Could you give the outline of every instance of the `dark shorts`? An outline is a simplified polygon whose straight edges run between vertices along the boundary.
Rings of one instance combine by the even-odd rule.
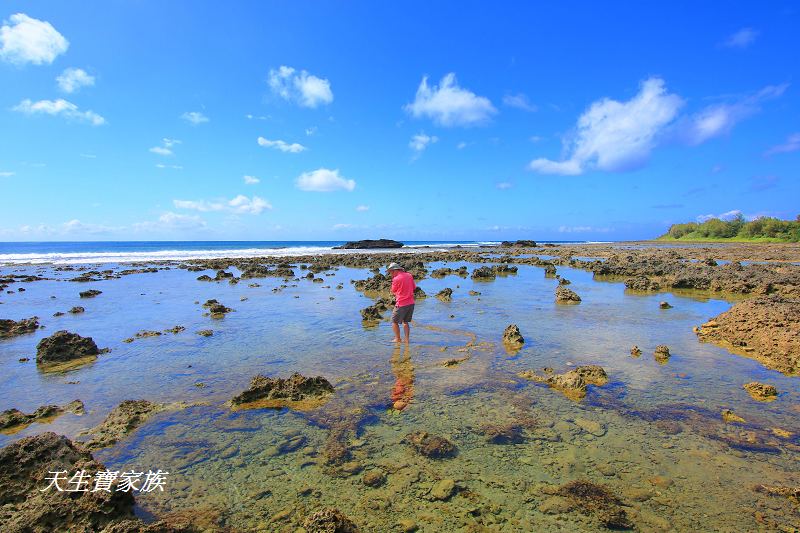
[[[397,307],[396,306],[392,314],[392,322],[397,324],[406,323],[410,323],[413,317],[414,304],[410,304],[405,306]]]

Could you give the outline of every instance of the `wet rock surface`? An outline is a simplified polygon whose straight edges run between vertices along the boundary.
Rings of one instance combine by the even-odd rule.
[[[37,364],[61,363],[83,358],[96,356],[101,353],[94,341],[91,337],[82,337],[77,334],[62,330],[55,333],[49,337],[42,339],[37,345]]]
[[[232,405],[237,406],[254,402],[268,400],[276,400],[284,402],[298,402],[311,399],[320,399],[325,398],[334,392],[333,386],[324,378],[320,376],[314,377],[306,377],[298,373],[294,373],[288,378],[270,378],[260,374],[255,376],[251,381],[250,386],[247,390],[236,396],[231,401]]]
[[[383,319],[383,315],[389,308],[388,302],[383,298],[379,298],[374,304],[365,308],[360,311],[363,321],[369,323],[375,323],[380,321]]]
[[[442,302],[451,302],[452,298],[453,290],[450,288],[443,289],[434,296]]]
[[[13,337],[33,332],[37,329],[41,327],[38,322],[38,317],[32,317],[30,318],[16,321],[9,319],[0,319],[0,339]]]
[[[87,432],[92,437],[84,444],[88,449],[95,450],[113,445],[125,436],[143,424],[154,414],[166,409],[167,405],[150,402],[146,400],[125,400],[113,409],[101,424]]]
[[[24,413],[16,409],[9,409],[0,413],[0,431],[5,431],[10,432],[27,426],[36,422],[44,422],[49,421],[66,412],[70,412],[80,415],[84,414],[84,404],[79,400],[75,400],[61,407],[57,405],[47,405],[37,408],[33,413],[29,414]]]
[[[573,400],[581,400],[586,396],[588,385],[603,386],[608,382],[608,377],[604,369],[597,365],[584,365],[560,374],[555,374],[552,369],[545,368],[543,374],[537,374],[531,371],[524,371],[517,374],[522,378],[546,384],[555,389],[559,390],[567,397]]]
[[[93,298],[103,293],[102,292],[102,291],[94,289],[90,289],[90,290],[80,292],[79,295],[80,298]]]
[[[766,367],[793,376],[800,375],[800,299],[783,297],[778,295],[770,295],[747,300],[737,303],[729,310],[702,325],[697,333],[700,340],[719,344],[739,354],[758,360]]]
[[[655,348],[654,355],[654,359],[660,364],[666,364],[669,360],[671,356],[670,350],[668,346],[664,345],[659,345]]]
[[[78,470],[93,472],[107,469],[101,463],[97,462],[87,450],[64,437],[49,432],[36,436],[24,438],[0,450],[0,521],[5,532],[83,531],[100,531],[115,522],[134,519],[133,510],[134,498],[131,492],[116,491],[117,481],[112,484],[111,491],[59,492],[54,488],[43,490],[50,482],[46,479],[51,471],[66,471],[72,473]],[[62,481],[63,489],[67,484]]]
[[[203,305],[203,307],[208,309],[210,317],[216,319],[224,318],[227,313],[235,311],[232,309],[227,307],[219,302],[215,299],[208,299]]]

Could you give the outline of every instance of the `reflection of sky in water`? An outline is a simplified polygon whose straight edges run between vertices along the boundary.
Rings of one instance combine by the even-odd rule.
[[[375,440],[362,446],[374,457],[392,458],[402,447],[396,441],[415,424],[452,433],[464,441],[464,457],[482,458],[485,468],[495,468],[485,446],[467,429],[507,415],[509,404],[521,399],[557,421],[593,413],[609,424],[618,423],[613,412],[592,408],[593,398],[612,398],[631,410],[657,410],[660,405],[686,403],[714,411],[729,407],[749,421],[800,431],[790,406],[798,404],[798,382],[710,344],[699,343],[691,328],[730,308],[727,301],[666,293],[647,295],[626,293],[623,283],[595,282],[589,272],[562,267],[557,268],[583,300],[579,305],[556,305],[553,298],[557,280],[545,278],[541,268],[519,265],[519,274],[481,283],[453,276],[419,282],[429,297],[417,303],[409,365],[394,357],[389,323],[364,330],[358,310],[373,302],[353,289],[350,280],[369,277],[369,271],[341,268],[318,284],[304,279],[274,293],[282,281],[274,278],[243,280],[238,284],[197,282],[199,274],[176,269],[87,284],[47,281],[23,284],[27,292],[2,296],[1,317],[17,319],[37,315],[47,329],[0,343],[0,410],[14,407],[30,413],[42,404],[63,404],[79,397],[86,404],[87,416],[64,415],[48,425],[33,425],[13,436],[0,435],[0,444],[49,429],[72,437],[81,429],[95,425],[121,400],[143,398],[153,401],[207,401],[211,405],[162,414],[121,445],[100,453],[101,459],[120,465],[182,464],[174,481],[213,490],[212,474],[236,476],[255,468],[263,476],[278,468],[315,480],[309,469],[288,456],[264,456],[264,450],[278,445],[287,432],[302,430],[311,448],[324,445],[326,430],[306,424],[304,415],[276,411],[228,412],[222,404],[244,388],[255,373],[285,376],[294,371],[327,377],[339,390],[327,409],[349,412],[365,404],[382,420],[361,430]],[[34,360],[36,342],[61,328],[94,337],[99,346],[113,349],[93,364],[64,374],[47,375],[37,372]],[[553,367],[557,372],[588,363],[603,365],[612,380],[606,388],[591,389],[588,401],[577,406],[542,386],[516,379],[517,371]],[[399,378],[413,383],[413,404],[399,416],[384,413]],[[756,404],[740,386],[755,379],[777,385],[782,398],[770,404]],[[511,322],[518,325],[526,341],[520,352],[510,357],[501,345],[502,330]],[[208,318],[200,304],[211,297],[236,310],[220,321]],[[642,425],[636,432],[639,445],[662,452],[663,435]],[[141,330],[163,330],[176,325],[186,326],[184,333],[121,342]],[[651,355],[657,344],[668,344],[673,357],[660,366]],[[442,303],[433,296],[445,286],[454,289],[452,303]],[[154,511],[180,507],[178,495],[171,504],[152,501],[148,508]],[[93,287],[104,292],[94,299],[80,299],[77,292]],[[85,306],[85,314],[51,317],[76,305]],[[440,363],[453,357],[467,360],[446,370]],[[429,269],[462,266],[461,262],[429,264]],[[642,349],[642,357],[632,358],[629,352],[634,343]],[[212,338],[197,336],[199,329],[214,329]],[[661,300],[668,300],[674,308],[659,310]],[[478,346],[464,350],[473,333]]]

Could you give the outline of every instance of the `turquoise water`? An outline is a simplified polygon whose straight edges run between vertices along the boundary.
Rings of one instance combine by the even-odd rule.
[[[583,300],[579,305],[561,306],[554,303],[555,279],[545,279],[542,268],[521,266],[518,274],[483,283],[452,276],[418,282],[430,297],[418,302],[409,350],[393,346],[388,322],[364,329],[358,310],[372,303],[349,283],[372,275],[366,270],[339,268],[321,284],[304,279],[281,289],[279,279],[242,280],[239,284],[198,282],[196,273],[175,269],[86,284],[52,280],[23,284],[26,292],[1,295],[0,318],[39,316],[47,329],[0,343],[0,410],[14,407],[29,413],[42,404],[84,400],[86,415],[65,414],[48,424],[34,424],[14,435],[0,435],[0,446],[24,436],[50,430],[72,437],[101,421],[121,400],[142,398],[159,402],[185,401],[199,405],[162,413],[114,447],[95,453],[110,468],[162,469],[171,472],[166,491],[137,497],[142,517],[191,510],[202,520],[240,530],[293,530],[306,514],[328,504],[339,508],[367,531],[390,531],[399,520],[411,520],[425,531],[455,531],[478,526],[500,531],[596,531],[598,522],[576,510],[554,513],[546,487],[584,478],[609,486],[626,504],[629,515],[643,529],[756,530],[755,511],[785,524],[797,519],[788,501],[753,491],[756,484],[797,486],[799,382],[696,339],[691,328],[728,309],[731,303],[698,293],[638,295],[626,292],[621,282],[597,282],[584,270],[558,268]],[[267,410],[231,411],[226,404],[257,373],[283,377],[293,372],[327,377],[338,391],[326,405],[313,411]],[[37,341],[61,328],[87,335],[112,350],[89,365],[61,374],[42,374],[33,361]],[[580,364],[600,364],[611,379],[579,404],[544,386],[518,378],[517,372],[551,367],[560,372]],[[456,458],[436,461],[416,455],[401,439],[417,429],[444,436],[460,449]],[[491,444],[486,437],[489,425],[520,425],[523,442],[510,445]],[[774,384],[780,392],[779,400],[766,404],[752,401],[741,385],[754,380]],[[349,449],[352,474],[325,463],[332,434]],[[500,342],[504,327],[516,323],[527,341],[520,352],[510,355]],[[212,297],[235,310],[219,321],[203,316],[202,302]],[[454,479],[457,491],[448,501],[433,500],[428,492],[439,479]],[[185,332],[121,342],[141,330],[161,330],[182,324]],[[361,482],[362,473],[380,468],[388,478],[384,486],[370,489]],[[655,362],[652,353],[657,344],[668,344],[673,355],[665,366]],[[411,404],[401,412],[390,409],[398,382]],[[306,440],[297,451],[277,453],[280,444],[298,434]],[[724,425],[719,414],[729,408],[748,422],[742,426]],[[75,272],[54,272],[48,267],[14,269],[68,279]],[[454,289],[452,303],[442,303],[432,296],[446,286]],[[104,292],[94,299],[78,299],[78,292],[92,287]],[[75,305],[85,306],[85,314],[51,317]],[[466,359],[450,368],[441,363],[450,358]],[[194,334],[199,329],[214,329],[212,338]],[[634,359],[629,352],[634,343],[644,351]],[[775,437],[772,427],[789,432],[791,437]],[[661,311],[661,300],[668,300],[675,308]]]

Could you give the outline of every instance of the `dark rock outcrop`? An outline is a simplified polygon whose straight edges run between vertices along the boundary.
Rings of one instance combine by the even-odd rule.
[[[17,321],[6,319],[0,319],[0,339],[5,338],[10,338],[32,332],[41,327],[38,322],[38,317],[32,317],[30,318]]]
[[[765,384],[758,382],[751,382],[742,386],[754,400],[768,402],[776,400],[777,399],[778,393],[777,389],[772,385]]]
[[[206,301],[203,305],[203,307],[208,309],[210,314],[211,318],[217,319],[222,318],[228,313],[233,311],[233,309],[227,307],[219,302],[215,299],[211,299]]]
[[[401,242],[389,239],[383,239],[369,240],[352,241],[334,248],[337,249],[379,249],[400,248],[405,245]]]
[[[81,291],[79,294],[80,298],[92,298],[102,294],[102,291],[94,289],[92,289],[85,291]]]
[[[97,356],[100,352],[94,340],[90,337],[81,337],[80,335],[63,330],[61,330],[48,337],[41,340],[37,346],[37,364],[61,363],[83,358]]]
[[[452,296],[453,290],[450,288],[446,288],[444,289],[443,289],[435,295],[437,299],[438,299],[443,302],[451,302],[452,300]]]
[[[504,345],[516,348],[520,348],[525,342],[523,337],[517,325],[515,324],[511,324],[505,328],[502,338]]]
[[[48,421],[68,411],[81,416],[84,412],[84,404],[79,400],[75,400],[61,407],[57,405],[47,405],[37,408],[33,413],[29,414],[24,413],[16,409],[9,409],[0,413],[0,431],[11,431],[31,424],[35,422],[43,422]]]

